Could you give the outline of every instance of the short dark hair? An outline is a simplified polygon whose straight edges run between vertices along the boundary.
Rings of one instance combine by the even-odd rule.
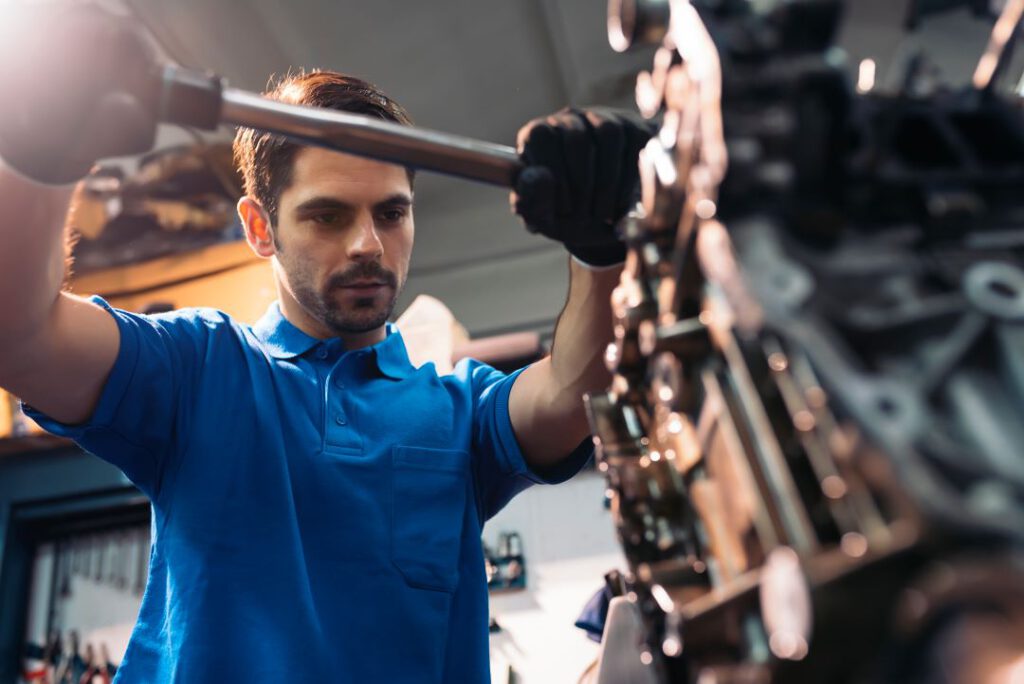
[[[407,111],[373,84],[358,78],[333,71],[316,70],[284,76],[265,93],[267,97],[286,103],[335,109],[378,118],[404,125],[412,125],[412,120]],[[233,147],[235,161],[243,177],[245,193],[256,200],[267,212],[272,223],[277,223],[279,196],[291,184],[294,156],[302,146],[280,136],[240,126],[235,136]],[[408,168],[410,185],[413,181],[414,171]]]

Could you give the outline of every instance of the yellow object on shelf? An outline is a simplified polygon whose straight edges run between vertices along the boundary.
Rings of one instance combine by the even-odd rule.
[[[13,397],[4,390],[0,389],[0,437],[10,437],[13,433],[13,413],[14,406]]]
[[[45,431],[21,411],[19,399],[10,393],[0,389],[0,438],[23,437],[44,434]]]

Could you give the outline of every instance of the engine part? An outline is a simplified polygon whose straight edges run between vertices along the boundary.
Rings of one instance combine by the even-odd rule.
[[[606,357],[615,377],[608,392],[588,397],[587,403],[619,537],[630,565],[629,595],[644,618],[648,664],[665,682],[1009,682],[1024,669],[1024,555],[1024,208],[1018,191],[1024,178],[1024,126],[1019,98],[1001,95],[995,85],[1024,13],[1024,2],[1007,1],[970,89],[888,94],[854,90],[833,46],[843,4],[838,0],[611,0],[608,37],[616,50],[642,40],[661,42],[652,70],[637,77],[637,105],[646,116],[661,115],[664,126],[641,155],[642,201],[620,228],[630,247],[620,286],[614,292],[615,340]]]

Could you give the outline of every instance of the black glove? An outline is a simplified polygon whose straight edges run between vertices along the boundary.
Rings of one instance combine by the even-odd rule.
[[[518,177],[512,197],[513,210],[522,217],[528,229],[563,243],[570,253],[586,264],[597,266],[616,264],[624,261],[626,248],[615,233],[615,224],[636,203],[639,180],[638,163],[639,152],[655,132],[654,125],[636,114],[605,109],[566,109],[547,117],[533,120],[519,130],[518,140],[521,157],[525,167]]]
[[[160,65],[143,31],[129,19],[118,17],[89,4],[70,6],[28,6],[6,12],[0,30],[0,89],[4,101],[0,109],[0,158],[25,175],[40,182],[54,184],[69,183],[85,175],[98,158],[141,153],[153,147],[160,85]]]

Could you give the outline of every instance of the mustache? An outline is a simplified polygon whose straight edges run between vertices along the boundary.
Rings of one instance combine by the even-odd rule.
[[[339,273],[332,276],[329,280],[327,286],[329,290],[350,286],[358,281],[369,280],[380,282],[397,289],[397,276],[391,271],[386,269],[378,263],[374,262],[356,264]]]

